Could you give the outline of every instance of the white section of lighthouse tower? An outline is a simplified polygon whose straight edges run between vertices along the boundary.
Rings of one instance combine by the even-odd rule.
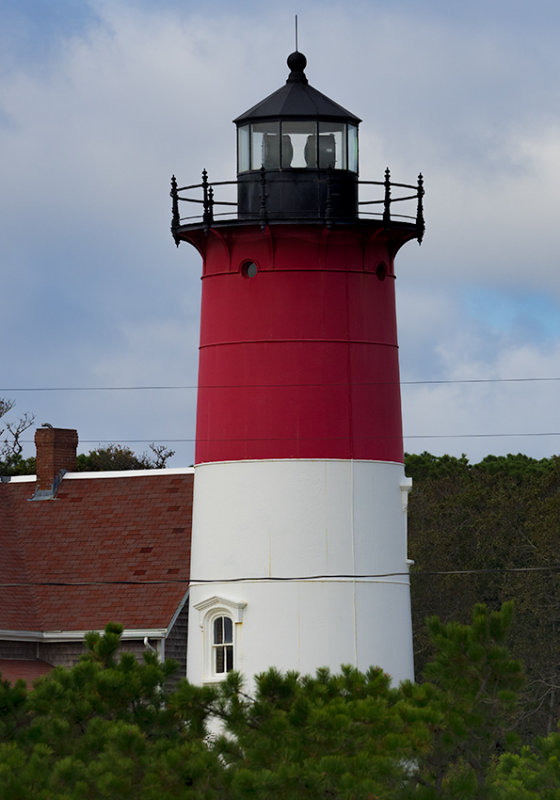
[[[203,258],[203,277],[189,618],[187,677],[194,683],[220,681],[231,668],[249,677],[270,667],[310,674],[323,665],[336,672],[343,663],[363,669],[379,664],[396,681],[413,677],[412,642],[406,525],[407,498],[411,482],[404,476],[394,289],[394,255],[405,242],[423,235],[422,183],[404,187],[405,197],[417,199],[416,217],[400,218],[393,212],[400,184],[391,184],[388,169],[379,186],[381,215],[360,216],[357,148],[359,119],[307,84],[305,56],[296,52],[287,59],[290,72],[286,85],[236,119],[238,138],[237,214],[218,216],[218,184],[212,185],[204,172],[201,186],[179,189],[173,178],[173,237],[194,244]],[[202,220],[181,219],[179,208],[199,187],[204,210]]]
[[[397,681],[413,677],[408,568],[406,557],[406,503],[410,483],[399,464],[346,460],[299,460],[241,461],[196,466],[194,532],[212,531],[213,548],[206,547],[202,535],[193,537],[192,575],[221,576],[224,580],[210,586],[193,584],[191,591],[191,612],[188,679],[197,683],[222,676],[203,652],[212,640],[211,620],[222,614],[223,602],[217,601],[214,608],[203,604],[211,596],[244,606],[234,627],[235,668],[249,676],[273,666],[308,674],[325,665],[337,672],[343,662],[363,670],[378,663]],[[216,553],[223,554],[217,566]]]

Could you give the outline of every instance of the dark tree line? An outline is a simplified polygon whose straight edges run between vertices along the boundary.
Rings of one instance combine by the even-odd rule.
[[[77,456],[76,471],[101,471],[154,469],[163,468],[176,452],[162,445],[152,442],[149,446],[150,453],[138,455],[129,447],[113,443],[104,448],[91,449],[87,454],[82,453]],[[11,413],[15,404],[12,400],[0,398],[0,476],[9,476],[34,474],[36,470],[36,460],[34,456],[24,458],[22,454],[23,450],[23,434],[34,425],[35,417],[27,413],[16,419]]]
[[[482,602],[495,610],[510,599],[515,603],[510,642],[513,654],[525,663],[527,678],[523,707],[517,726],[523,736],[544,735],[555,729],[560,715],[560,556],[558,552],[560,533],[560,457],[538,460],[523,455],[489,456],[476,465],[464,458],[424,454],[406,456],[406,468],[414,483],[409,504],[409,553],[414,562],[411,581],[416,670],[419,675],[432,652],[424,620],[435,613],[443,621],[458,620],[466,623],[476,602]]]

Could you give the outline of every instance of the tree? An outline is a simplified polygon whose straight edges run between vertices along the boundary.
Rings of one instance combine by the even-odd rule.
[[[175,667],[171,662],[159,663],[156,654],[147,652],[142,664],[130,653],[117,654],[122,626],[109,623],[103,636],[93,633],[86,635],[87,653],[72,670],[58,668],[36,683],[35,689],[25,696],[25,715],[21,714],[22,683],[0,695],[0,795],[1,800],[16,800],[33,797],[39,800],[76,800],[83,798],[166,800],[185,797],[216,798],[220,796],[213,788],[214,777],[223,773],[216,755],[204,742],[204,726],[194,725],[177,710],[177,703],[166,702],[165,684]],[[193,702],[206,715],[205,707],[213,696],[211,691],[193,687],[182,692],[192,696]]]
[[[512,657],[507,647],[507,641],[511,626],[513,607],[510,602],[497,611],[491,611],[482,604],[475,605],[471,624],[465,625],[455,622],[444,624],[434,616],[427,623],[430,636],[436,648],[436,657],[424,667],[427,695],[434,708],[439,710],[440,718],[433,728],[433,747],[421,762],[419,770],[421,784],[435,789],[437,797],[462,798],[466,797],[483,798],[487,796],[487,779],[490,767],[498,755],[512,746],[517,740],[513,733],[525,676],[521,663]]]
[[[219,691],[218,703],[219,715],[225,722],[226,733],[216,741],[214,746],[227,768],[226,776],[231,798],[263,800],[273,797],[300,800],[327,798],[397,798],[410,780],[411,764],[423,757],[430,745],[430,733],[426,721],[431,715],[430,709],[420,707],[391,685],[389,677],[376,667],[363,674],[350,667],[343,667],[340,674],[334,676],[326,669],[318,670],[315,677],[301,677],[294,673],[281,674],[274,669],[257,677],[255,695],[251,698],[244,694],[237,675],[230,675]]]
[[[117,444],[111,444],[107,447],[90,450],[88,454],[79,454],[77,458],[77,471],[88,471],[158,469],[165,468],[168,460],[176,453],[164,445],[153,442],[149,446],[152,455],[143,454],[138,457],[130,448]],[[36,457],[24,459],[22,455],[23,448],[22,435],[35,423],[34,415],[26,413],[17,420],[4,419],[15,406],[15,401],[0,397],[0,474],[5,476],[35,474],[36,470]]]
[[[137,456],[131,448],[117,444],[111,444],[106,448],[91,449],[88,454],[78,454],[76,471],[134,470],[164,468],[168,460],[174,455],[175,451],[168,449],[163,445],[151,443],[150,447],[153,457],[144,454]]]
[[[364,674],[346,666],[336,675],[323,668],[313,677],[271,670],[258,676],[250,696],[237,673],[230,673],[220,685],[196,687],[183,680],[173,693],[165,689],[174,666],[159,663],[154,653],[146,653],[142,664],[131,653],[118,653],[121,626],[109,624],[103,635],[92,633],[86,636],[87,653],[71,671],[59,668],[36,682],[33,692],[26,693],[21,683],[15,687],[0,683],[0,799],[77,800],[96,798],[152,800],[262,800],[277,796],[287,800],[412,800],[506,798],[492,793],[526,771],[523,760],[517,762],[501,751],[513,744],[507,736],[523,673],[504,647],[512,609],[493,612],[479,605],[469,626],[429,622],[437,653],[422,684],[405,683],[396,688],[381,670],[373,667]],[[535,771],[542,771],[542,780],[556,768],[543,750]],[[209,737],[210,721],[220,721],[222,733]],[[525,759],[524,750],[512,754]],[[558,745],[551,741],[549,753]]]
[[[21,455],[23,448],[21,438],[25,431],[34,424],[34,416],[26,413],[17,420],[4,419],[14,407],[15,402],[4,398],[0,398],[0,474],[7,475],[25,474],[30,465]]]
[[[465,454],[458,458],[449,455],[435,456],[425,450],[420,454],[405,454],[406,471],[408,476],[413,478],[414,481],[424,481],[424,480],[463,474],[469,467],[469,463]]]
[[[437,457],[425,453],[418,456],[406,456],[406,467],[414,482],[409,504],[409,553],[415,564],[411,571],[415,664],[419,676],[434,653],[433,646],[424,623],[427,616],[436,615],[443,621],[468,622],[474,604],[481,600],[494,610],[513,598],[516,609],[511,631],[511,644],[514,655],[527,664],[527,680],[522,714],[518,717],[518,731],[529,740],[552,731],[560,714],[560,639],[560,576],[557,552],[558,520],[560,516],[560,458],[536,460],[523,455],[489,456],[477,464],[447,456]]]
[[[520,753],[508,753],[499,760],[491,777],[494,800],[538,800],[542,798],[549,800],[560,800],[560,735],[557,731],[544,738],[540,738],[531,746],[524,746]]]

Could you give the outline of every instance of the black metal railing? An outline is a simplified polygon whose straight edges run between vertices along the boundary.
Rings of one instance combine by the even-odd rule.
[[[229,181],[209,182],[206,170],[202,170],[202,183],[179,187],[173,174],[171,181],[172,215],[171,231],[177,244],[179,243],[178,230],[182,225],[199,224],[210,226],[217,222],[238,219],[238,200],[217,200],[215,194],[215,187],[238,186],[238,180]],[[371,217],[378,217],[386,227],[397,221],[409,221],[414,224],[417,230],[417,239],[421,243],[425,228],[423,209],[424,186],[422,173],[418,175],[417,185],[391,182],[389,168],[386,168],[384,181],[357,181],[360,187],[380,187],[379,196],[374,199],[358,200],[358,218]],[[261,201],[259,211],[253,215],[255,220],[265,224],[269,219],[266,171],[262,168],[259,177]],[[398,203],[409,203],[409,208],[412,201],[416,201],[415,214],[394,213],[394,205]],[[193,204],[201,206],[201,213],[185,216],[180,213],[180,204]],[[324,217],[327,223],[332,223],[330,189],[331,181],[328,175],[327,199]],[[363,207],[376,205],[383,206],[381,211],[368,211]],[[411,190],[412,193],[394,195],[394,190],[402,190]],[[247,221],[247,215],[243,214],[243,221]],[[196,192],[199,196],[192,196]]]

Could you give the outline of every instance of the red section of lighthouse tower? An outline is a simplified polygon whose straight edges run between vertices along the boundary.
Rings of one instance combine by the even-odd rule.
[[[403,461],[403,452],[394,287],[393,256],[410,234],[389,238],[379,224],[361,224],[330,227],[300,223],[268,226],[265,230],[253,224],[190,232],[187,237],[200,251],[204,260],[203,274],[196,463],[250,459],[319,458]],[[256,263],[256,271],[247,268],[248,262]]]

